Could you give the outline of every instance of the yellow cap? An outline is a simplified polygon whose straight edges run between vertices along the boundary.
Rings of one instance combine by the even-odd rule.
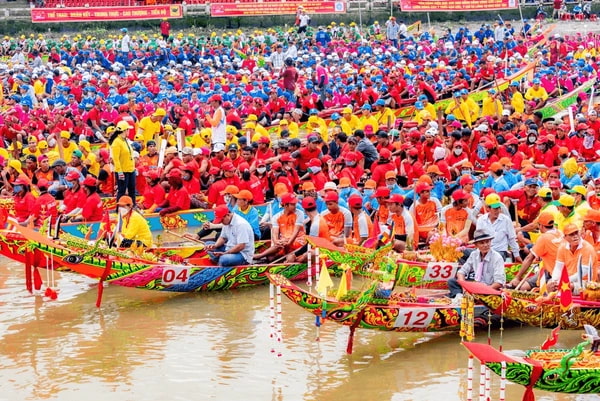
[[[352,109],[348,107],[347,107],[342,110],[342,114],[352,114]]]
[[[61,138],[70,139],[71,135],[68,131],[62,131],[61,130],[60,135]]]
[[[575,200],[573,196],[566,194],[562,194],[564,195],[561,195],[558,201],[559,205],[562,206],[569,207],[573,207],[575,202]]]

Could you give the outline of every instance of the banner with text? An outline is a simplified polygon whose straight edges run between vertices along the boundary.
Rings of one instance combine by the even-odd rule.
[[[437,12],[460,11],[475,11],[494,10],[513,9],[518,8],[517,0],[401,0],[399,1],[402,11],[409,12]]]
[[[38,23],[63,22],[83,22],[106,21],[131,20],[161,19],[164,18],[183,18],[183,10],[181,5],[157,5],[155,6],[123,7],[97,7],[89,8],[85,7],[73,8],[35,8],[31,9],[32,23]]]
[[[346,13],[346,3],[343,1],[288,1],[284,2],[264,2],[260,3],[256,2],[246,3],[210,3],[210,13],[212,17],[254,16],[267,15],[293,15],[297,13],[299,5],[303,7],[307,14],[331,14]]]

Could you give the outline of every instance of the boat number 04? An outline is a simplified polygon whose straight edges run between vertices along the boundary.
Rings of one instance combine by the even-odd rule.
[[[428,327],[432,320],[434,316],[435,308],[400,308],[398,311],[398,315],[394,324],[394,327],[425,328]]]
[[[458,263],[440,262],[429,262],[426,270],[423,277],[423,280],[432,280],[434,281],[447,280],[455,276],[458,268]]]
[[[189,279],[190,273],[190,266],[165,266],[163,269],[162,280],[163,285],[181,284],[187,284]]]

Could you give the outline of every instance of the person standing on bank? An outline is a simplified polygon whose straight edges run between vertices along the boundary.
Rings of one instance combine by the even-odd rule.
[[[457,295],[462,293],[462,288],[459,283],[462,281],[474,281],[483,283],[488,285],[495,289],[499,289],[503,287],[506,282],[506,276],[504,266],[504,260],[502,256],[491,248],[491,243],[494,236],[486,230],[479,229],[475,231],[473,240],[471,242],[475,245],[476,250],[472,252],[467,260],[458,271],[456,277],[448,280],[448,287],[450,291],[449,297],[453,298]]]
[[[127,138],[130,127],[126,121],[122,121],[117,124],[115,131],[109,139],[114,166],[114,170],[117,183],[117,191],[116,200],[118,201],[120,197],[126,194],[134,200],[136,196],[135,191],[136,186],[135,175],[135,164],[133,158],[133,151]]]
[[[169,23],[167,18],[163,18],[163,19],[160,24],[160,29],[163,40],[167,41],[170,35],[170,23]]]
[[[219,143],[225,146],[226,140],[226,115],[224,110],[222,106],[223,101],[221,95],[217,94],[213,94],[209,99],[209,104],[215,110],[211,118],[209,111],[205,113],[205,119],[210,125],[212,129],[211,141],[213,148]]]

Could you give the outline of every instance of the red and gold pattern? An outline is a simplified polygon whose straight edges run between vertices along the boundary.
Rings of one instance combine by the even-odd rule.
[[[166,215],[160,217],[160,222],[164,229],[169,230],[183,228],[187,227],[188,223],[184,220],[178,215]]]

